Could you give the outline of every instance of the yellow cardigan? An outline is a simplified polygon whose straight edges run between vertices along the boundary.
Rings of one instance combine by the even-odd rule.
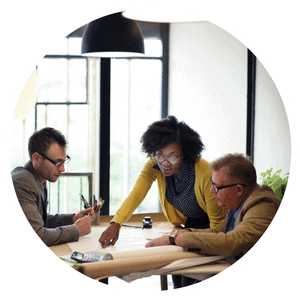
[[[118,210],[112,221],[121,224],[127,220],[128,220],[133,213],[144,199],[150,189],[153,182],[157,180],[161,204],[163,212],[168,220],[174,225],[177,226],[184,225],[187,218],[168,202],[165,195],[166,193],[166,185],[165,176],[157,169],[153,168],[157,163],[155,159],[151,158],[146,163],[131,192]],[[195,194],[200,207],[207,213],[210,221],[210,228],[213,228],[226,218],[227,211],[225,209],[218,207],[217,202],[210,191],[211,183],[210,184],[211,171],[208,162],[201,158],[195,165]]]

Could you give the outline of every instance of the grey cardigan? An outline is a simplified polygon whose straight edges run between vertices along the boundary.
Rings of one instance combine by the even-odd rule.
[[[17,197],[25,215],[33,228],[38,235],[47,246],[50,246],[79,240],[79,232],[73,224],[73,214],[59,214],[53,215],[47,214],[47,203],[45,200],[44,186],[35,171],[30,161],[23,167],[16,167],[11,173],[14,187]]]

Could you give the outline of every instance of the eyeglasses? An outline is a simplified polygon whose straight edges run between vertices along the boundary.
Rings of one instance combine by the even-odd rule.
[[[49,161],[54,164],[54,166],[58,167],[62,165],[62,164],[66,164],[72,159],[67,155],[66,159],[62,160],[63,161],[58,161],[56,162],[49,158],[45,155],[43,153],[39,153],[40,155]]]
[[[180,157],[175,157],[173,156],[166,158],[160,155],[156,155],[154,156],[157,162],[162,163],[166,160],[170,163],[174,165],[175,164],[176,164],[181,156],[180,154]]]
[[[217,194],[218,192],[218,191],[225,188],[234,186],[238,185],[242,185],[242,186],[246,187],[246,185],[241,183],[239,183],[223,186],[219,187],[212,181],[212,177],[210,177],[210,179],[211,183],[214,188]]]

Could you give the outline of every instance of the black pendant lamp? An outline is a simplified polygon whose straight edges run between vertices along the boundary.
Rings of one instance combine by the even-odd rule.
[[[136,21],[126,18],[120,13],[116,13],[95,20],[88,24],[88,25],[84,32],[82,40],[82,55],[98,57],[115,57],[138,56],[145,53],[143,35]]]

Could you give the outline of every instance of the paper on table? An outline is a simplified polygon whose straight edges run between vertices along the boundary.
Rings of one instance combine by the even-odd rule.
[[[151,270],[142,272],[137,272],[125,275],[117,276],[128,283],[140,278],[149,277],[153,275],[162,275],[170,273],[170,272],[178,270],[206,264],[226,258],[225,256],[204,256],[202,257],[190,258],[177,260],[165,266],[158,269]]]
[[[88,236],[82,237],[77,241],[68,243],[68,245],[72,251],[86,252],[91,251],[96,251],[107,252],[113,254],[122,251],[132,251],[144,248],[147,241],[149,239],[155,238],[163,234],[162,230],[153,228],[149,230],[150,229],[143,229],[123,228],[120,231],[119,238],[115,246],[110,246],[104,249],[103,249],[101,244],[99,243],[99,239],[101,235],[105,228],[101,227],[92,227],[92,231]]]
[[[184,252],[183,248],[179,246],[167,245],[165,246],[155,247],[139,249],[137,250],[133,250],[123,251],[112,253],[113,259],[125,259],[129,258],[133,259],[143,257],[148,257],[158,255],[166,255],[174,253],[180,253]]]
[[[158,247],[149,249],[149,250],[153,250],[157,251],[155,255],[151,255],[149,251],[143,251],[148,249],[144,249],[140,250],[147,255],[132,256],[129,258],[123,258],[115,259],[110,261],[106,261],[95,263],[83,264],[81,267],[75,266],[73,268],[88,276],[95,279],[99,279],[111,276],[124,274],[128,274],[134,272],[139,272],[154,269],[160,268],[177,260],[185,258],[189,258],[202,257],[203,255],[198,254],[190,252],[178,251],[177,246],[170,246],[175,248],[173,254],[168,251],[169,246]],[[157,248],[161,250],[160,254]]]

